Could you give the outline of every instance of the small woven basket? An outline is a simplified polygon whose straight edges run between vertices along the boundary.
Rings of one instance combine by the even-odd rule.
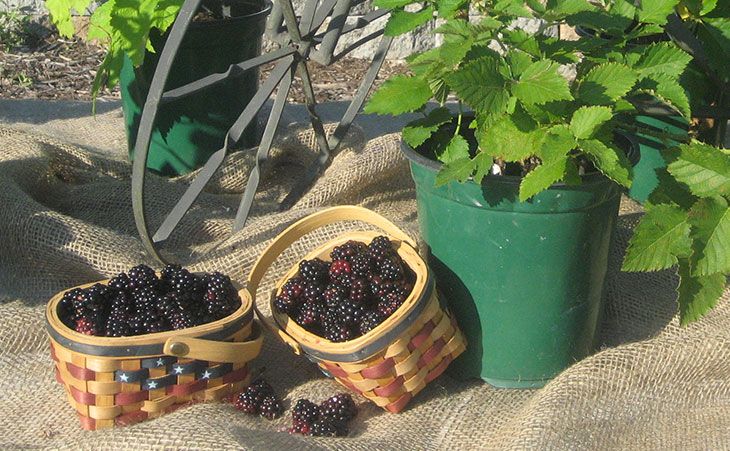
[[[416,243],[391,222],[369,210],[353,206],[343,206],[323,210],[293,224],[274,239],[255,264],[251,272],[246,289],[262,322],[266,325],[298,354],[303,353],[323,370],[343,385],[364,396],[383,408],[394,413],[403,410],[412,397],[443,372],[452,360],[465,350],[464,337],[448,311],[439,302],[429,268],[417,252]],[[294,265],[278,282],[270,297],[272,317],[267,319],[257,308],[255,298],[257,289],[269,267],[287,247],[307,233],[330,223],[355,220],[365,222],[384,230],[395,246],[400,256],[417,275],[413,290],[402,306],[390,317],[368,333],[347,342],[335,343],[307,331],[274,307],[273,302],[284,283],[297,273],[298,265]],[[350,240],[369,242],[375,237],[383,234],[372,231],[351,231],[311,251],[304,259],[320,258],[329,261],[329,254],[333,248]]]
[[[129,337],[100,337],[81,334],[70,329],[61,322],[57,309],[64,293],[59,293],[49,301],[46,311],[47,329],[50,336],[51,354],[55,362],[56,380],[65,387],[70,404],[76,409],[83,429],[92,430],[126,425],[153,418],[192,402],[219,399],[233,392],[241,390],[249,381],[248,362],[257,357],[260,351],[263,337],[253,315],[251,297],[242,296],[242,305],[234,313],[220,320],[191,328]],[[85,288],[94,284],[86,284],[78,288]]]

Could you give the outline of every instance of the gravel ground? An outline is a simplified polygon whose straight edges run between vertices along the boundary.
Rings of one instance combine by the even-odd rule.
[[[91,100],[90,90],[97,69],[104,57],[104,50],[99,46],[86,43],[78,39],[69,40],[61,38],[41,24],[36,27],[30,43],[10,49],[3,50],[0,44],[0,98],[22,99],[77,100]],[[320,66],[314,63],[309,66],[316,97],[319,102],[351,99],[370,62],[362,59],[348,58],[329,66]],[[406,72],[405,64],[395,61],[388,61],[383,66],[376,81],[376,86],[392,75]],[[304,96],[298,78],[293,85],[290,100],[295,103],[304,103]],[[119,91],[117,87],[111,91],[104,91],[100,96],[106,98],[119,98]],[[263,79],[273,66],[262,67],[261,75]]]

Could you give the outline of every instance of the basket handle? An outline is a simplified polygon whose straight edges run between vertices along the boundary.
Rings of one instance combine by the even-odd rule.
[[[167,355],[214,362],[229,363],[239,363],[251,361],[259,355],[263,341],[263,334],[261,334],[260,328],[254,323],[252,337],[245,341],[241,342],[230,342],[210,340],[183,336],[172,337],[167,340],[164,345],[163,352]]]
[[[274,325],[272,320],[263,316],[257,307],[256,293],[260,283],[272,263],[293,243],[306,234],[323,226],[341,221],[362,221],[380,228],[390,236],[407,244],[414,249],[418,249],[415,241],[385,217],[365,208],[357,206],[338,206],[325,209],[301,219],[291,225],[276,237],[266,248],[255,263],[250,273],[246,289],[250,295],[253,302],[253,306],[257,314],[266,327],[273,333],[277,335],[293,349],[296,354],[300,354],[301,350],[297,342],[282,330]]]

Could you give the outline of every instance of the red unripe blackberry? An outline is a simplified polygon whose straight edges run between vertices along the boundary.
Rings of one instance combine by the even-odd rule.
[[[365,252],[367,248],[365,244],[354,240],[350,240],[343,244],[344,245],[337,246],[331,251],[330,256],[333,261],[338,260],[342,260],[351,261],[357,255]]]
[[[349,262],[345,260],[336,260],[332,262],[329,270],[329,274],[331,279],[336,281],[340,281],[347,284],[352,272],[351,266]]]
[[[331,420],[335,422],[346,423],[353,419],[357,414],[357,407],[354,401],[350,395],[346,393],[341,393],[327,399],[320,404],[321,416],[322,418]]]
[[[257,393],[246,391],[238,394],[234,401],[234,407],[239,410],[249,414],[256,414],[258,410],[258,405],[259,401]]]
[[[268,396],[264,397],[259,406],[259,411],[260,415],[270,420],[272,420],[280,416],[283,411],[283,407],[280,401],[273,395]]]
[[[290,433],[296,433],[304,435],[311,435],[311,423],[301,420],[294,420],[292,426],[289,430]]]
[[[297,299],[304,294],[304,290],[305,284],[303,279],[299,277],[293,277],[286,282],[282,288],[282,294],[284,294],[293,300]]]
[[[299,263],[299,275],[305,280],[311,282],[322,282],[326,280],[329,268],[329,264],[317,258],[310,260],[304,260]]]
[[[75,330],[76,332],[88,335],[98,335],[98,330],[97,326],[94,321],[93,321],[87,317],[80,317],[75,322]]]

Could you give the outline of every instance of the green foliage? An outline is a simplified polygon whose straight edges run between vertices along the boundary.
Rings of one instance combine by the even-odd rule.
[[[90,20],[90,24],[86,39],[99,41],[107,46],[108,51],[96,75],[91,94],[95,98],[103,87],[111,88],[117,84],[125,55],[129,57],[135,66],[139,66],[144,58],[145,51],[155,51],[150,41],[150,32],[155,29],[162,33],[173,23],[184,0],[108,0],[93,11]],[[46,5],[52,21],[62,36],[71,37],[76,33],[72,21],[73,14],[81,14],[95,3],[89,0],[47,0]]]

